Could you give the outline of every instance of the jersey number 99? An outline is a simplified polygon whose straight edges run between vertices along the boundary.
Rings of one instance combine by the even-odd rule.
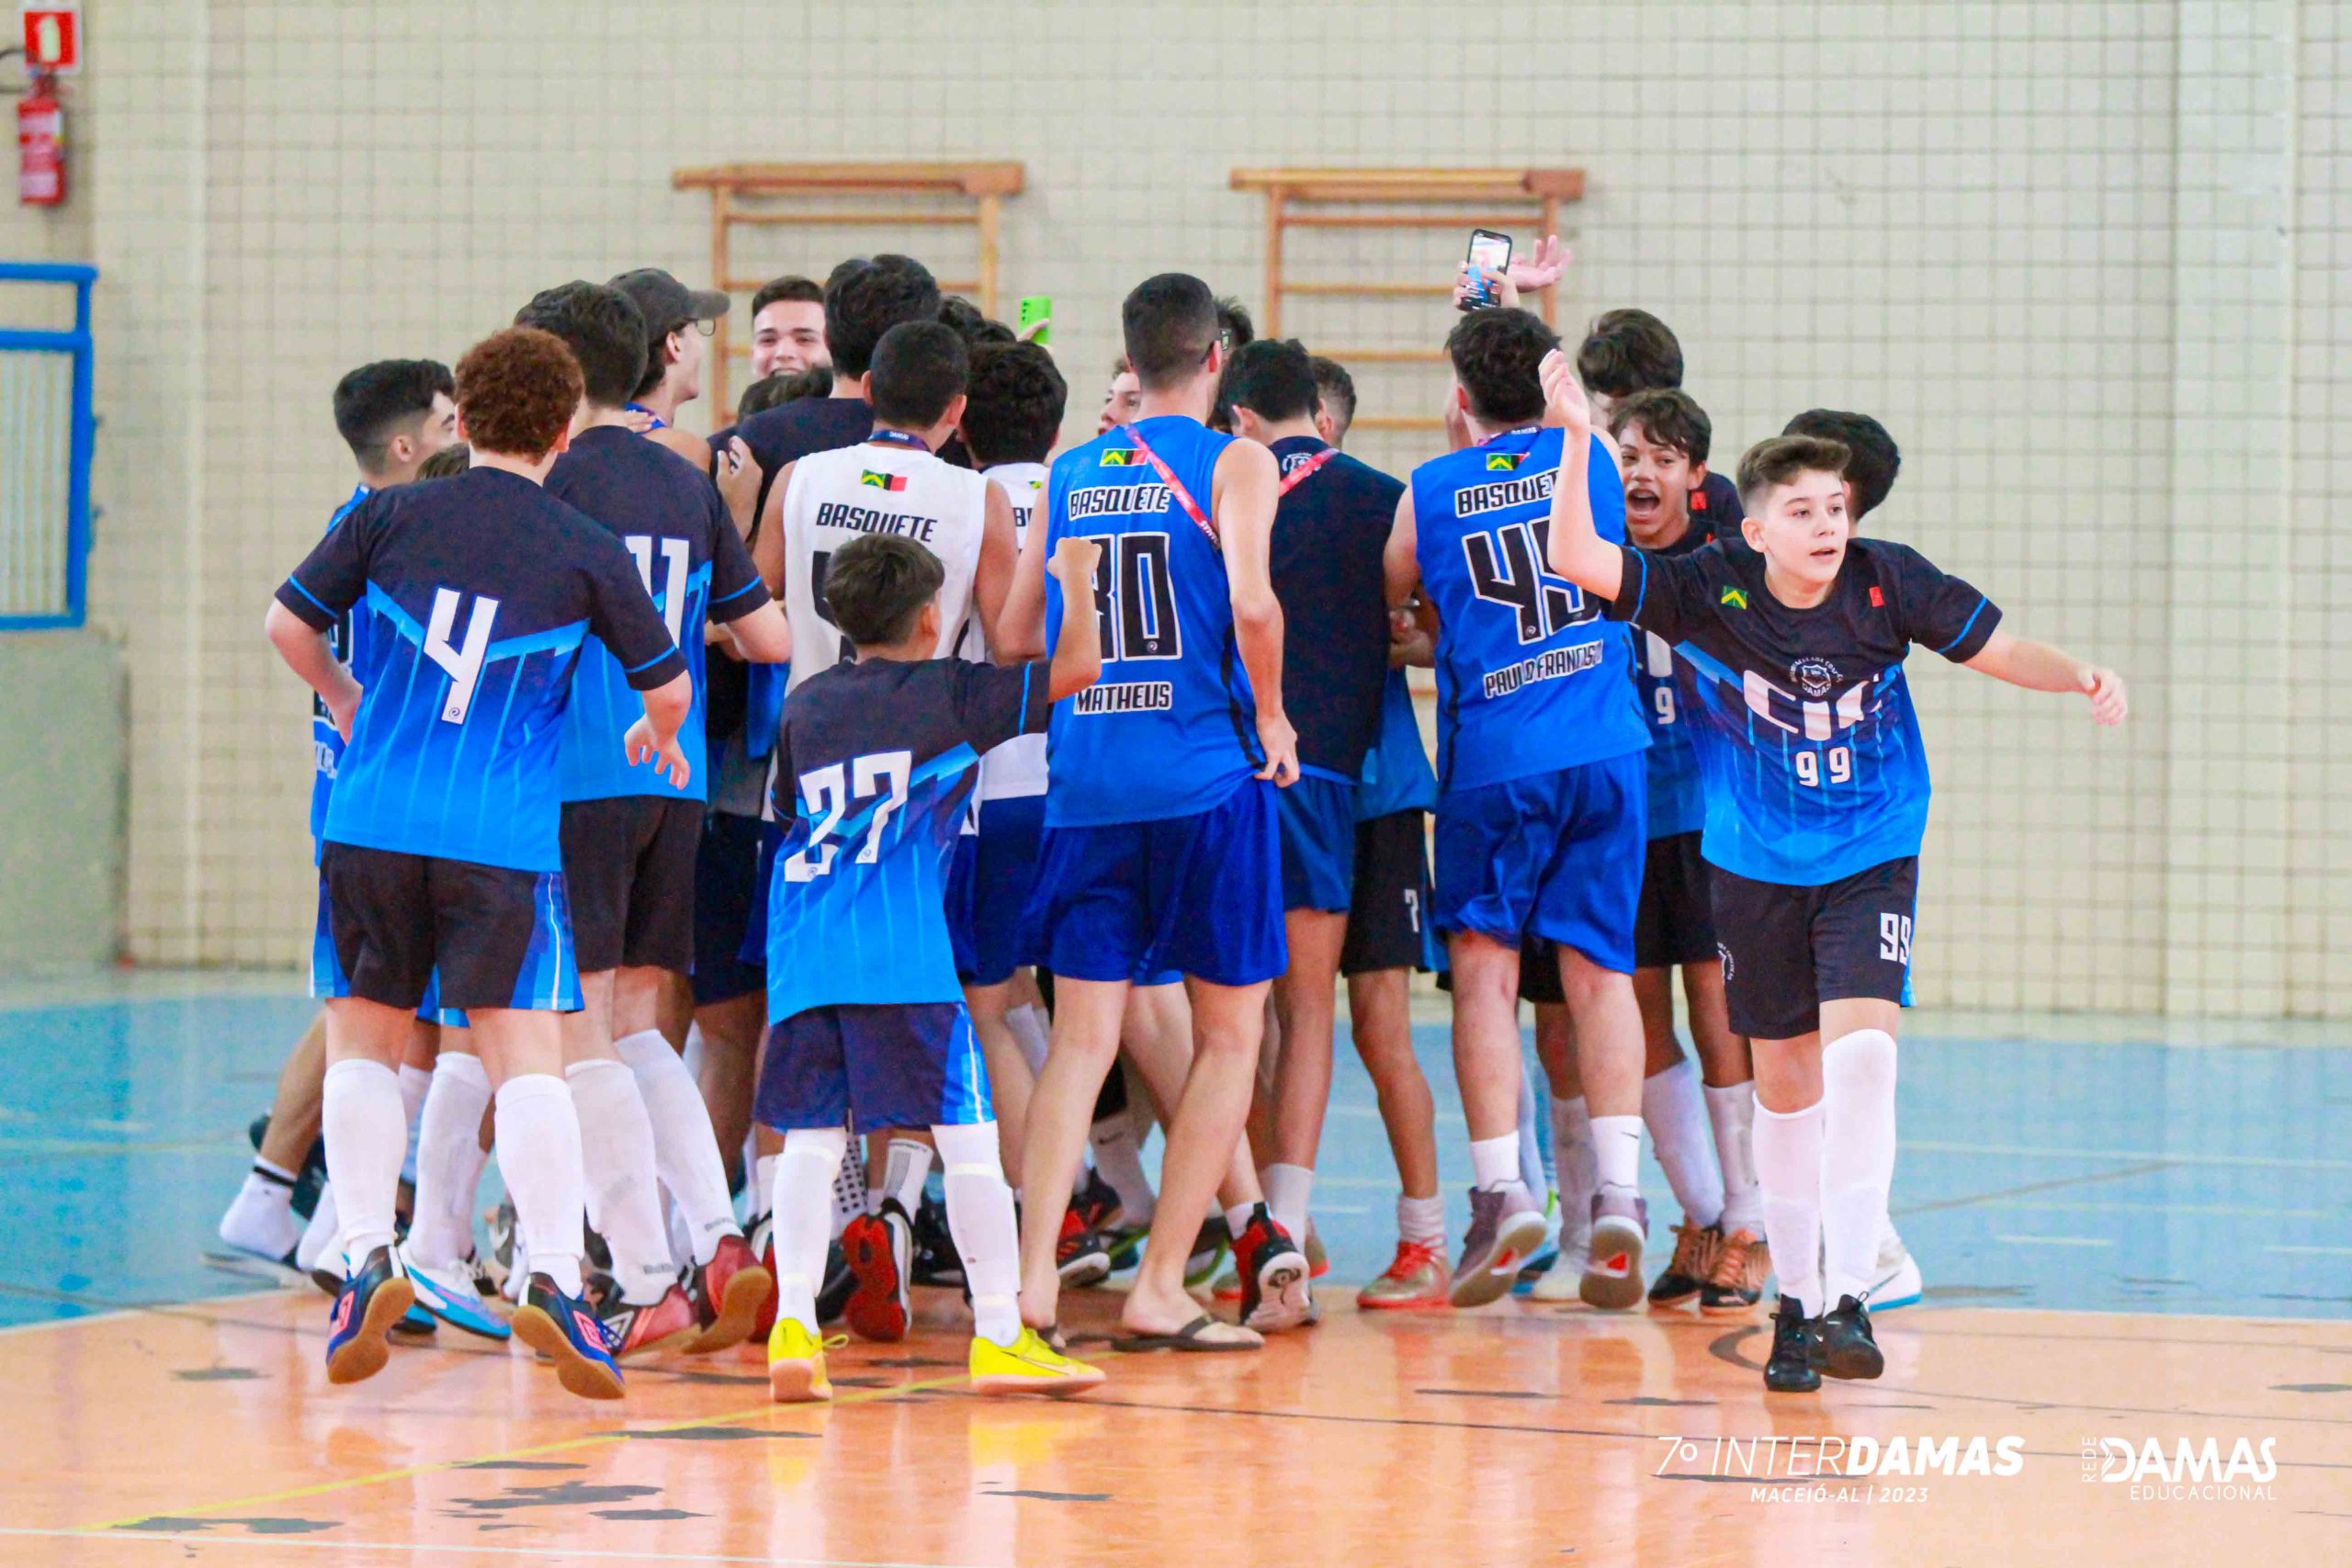
[[[1848,746],[1837,745],[1821,751],[1805,750],[1793,752],[1792,764],[1799,783],[1808,787],[1818,787],[1823,782],[1825,767],[1829,784],[1839,784],[1849,782],[1853,774],[1852,753]]]

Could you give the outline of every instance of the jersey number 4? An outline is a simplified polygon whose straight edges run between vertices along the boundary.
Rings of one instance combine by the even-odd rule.
[[[1170,570],[1170,541],[1166,532],[1092,536],[1102,552],[1093,577],[1093,595],[1098,615],[1104,661],[1176,659],[1182,657],[1182,637]]]
[[[1473,590],[1477,598],[1510,607],[1516,614],[1518,639],[1522,645],[1543,641],[1569,626],[1592,619],[1597,613],[1576,585],[1543,573],[1539,564],[1544,559],[1549,518],[1537,521],[1506,524],[1490,530],[1464,536],[1463,547]]]
[[[799,786],[811,824],[806,844],[784,863],[786,882],[804,883],[831,874],[840,847],[834,838],[852,806],[870,799],[874,802],[865,829],[865,841],[854,857],[857,863],[873,863],[877,860],[883,831],[888,820],[906,802],[911,771],[911,753],[904,750],[856,757],[850,764],[837,763],[800,775]]]
[[[451,685],[440,716],[444,722],[463,724],[479,682],[501,601],[490,597],[476,596],[462,644],[453,646],[450,640],[462,594],[454,589],[439,588],[435,592],[424,646],[424,654],[450,676]]]
[[[648,536],[624,536],[624,542],[632,555],[647,593],[659,601],[663,619],[674,645],[682,638],[684,602],[691,558],[689,543],[685,539]],[[659,588],[654,581],[654,555],[658,545],[664,578]]]

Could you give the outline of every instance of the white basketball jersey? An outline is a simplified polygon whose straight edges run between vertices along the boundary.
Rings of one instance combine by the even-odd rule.
[[[940,558],[946,575],[939,595],[941,635],[934,657],[956,653],[972,611],[973,588],[985,525],[987,479],[912,446],[863,444],[818,453],[798,458],[783,507],[785,604],[793,643],[788,690],[851,655],[820,597],[826,567],[832,554],[865,534],[893,534],[915,539]]]
[[[981,759],[978,800],[1044,795],[1047,786],[1046,736],[1038,734],[1017,737],[989,750]],[[1000,464],[986,470],[986,479],[1004,489],[1010,500],[1017,540],[1023,550],[1029,547],[1031,519],[1042,512],[1048,468],[1041,463]],[[976,615],[968,628],[965,657],[977,660],[988,657]],[[1037,536],[1037,547],[1047,547],[1042,529]]]

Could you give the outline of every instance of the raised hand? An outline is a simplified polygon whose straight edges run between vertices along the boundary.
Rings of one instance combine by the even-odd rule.
[[[1554,286],[1573,261],[1573,253],[1555,234],[1539,241],[1532,255],[1514,260],[1508,268],[1509,280],[1521,291],[1532,291]]]
[[[1539,366],[1539,378],[1545,399],[1544,424],[1563,429],[1578,442],[1590,437],[1592,412],[1574,364],[1563,351],[1556,349],[1548,352]]]

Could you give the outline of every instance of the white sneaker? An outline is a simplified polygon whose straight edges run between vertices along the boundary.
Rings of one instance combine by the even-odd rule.
[[[1923,1293],[1923,1280],[1919,1266],[1890,1223],[1881,1237],[1876,1269],[1866,1299],[1869,1312],[1874,1314],[1920,1303]]]

